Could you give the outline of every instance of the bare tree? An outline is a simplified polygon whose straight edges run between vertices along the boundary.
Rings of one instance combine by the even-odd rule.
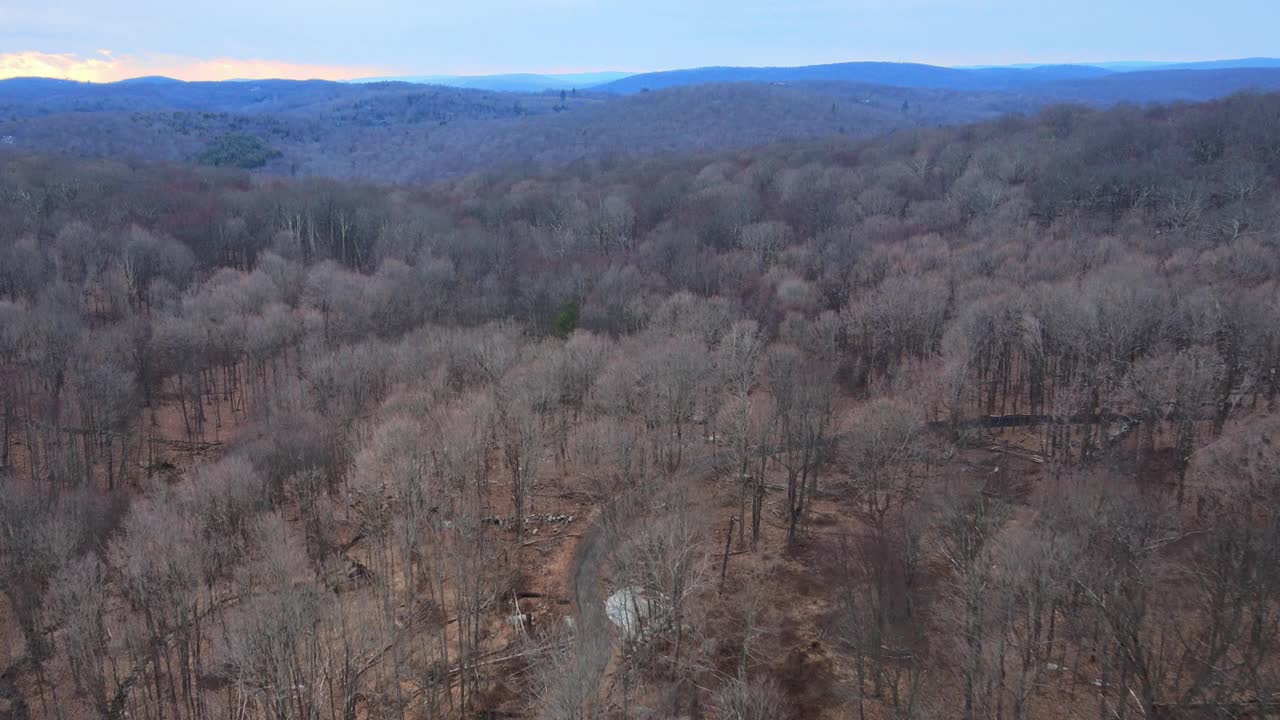
[[[758,449],[753,442],[760,433],[754,427],[760,422],[755,416],[752,392],[756,384],[756,367],[763,347],[754,321],[741,321],[734,324],[722,337],[716,351],[715,362],[727,400],[722,407],[722,420],[718,425],[726,435],[739,493],[739,510],[737,522],[739,534],[739,545],[743,544],[746,521],[746,508],[748,493],[749,466]],[[763,478],[758,477],[757,482],[763,486]],[[753,528],[759,524],[753,516]]]
[[[239,694],[247,701],[255,703],[264,716],[281,720],[315,718],[322,703],[321,682],[323,666],[317,628],[328,599],[322,587],[308,578],[305,552],[279,516],[268,516],[258,527],[255,557],[243,570],[240,582],[248,599],[232,613],[221,653]]]
[[[846,480],[848,492],[869,523],[876,528],[884,527],[890,514],[903,508],[918,494],[923,479],[925,451],[924,425],[914,409],[893,401],[881,399],[872,403],[862,410],[856,424],[842,444],[843,460],[848,472]]]
[[[108,547],[109,563],[120,576],[122,593],[133,612],[126,642],[134,666],[144,668],[146,701],[158,708],[168,704],[176,710],[183,707],[194,713],[196,700],[194,691],[199,671],[198,617],[208,610],[201,588],[204,575],[201,530],[199,522],[187,514],[173,491],[159,491],[135,502],[123,524],[122,533]],[[169,651],[171,640],[176,646],[177,658]]]
[[[1002,501],[979,494],[951,496],[938,519],[936,534],[937,549],[948,568],[948,600],[956,625],[954,655],[955,667],[963,688],[963,716],[967,719],[994,714],[998,701],[996,685],[999,669],[991,643],[995,624],[992,606],[989,601],[993,583],[991,555],[991,541],[1007,518],[1008,508]]]
[[[744,225],[739,231],[739,245],[748,252],[761,270],[766,270],[770,267],[781,250],[790,243],[791,235],[791,228],[784,223],[773,221]]]
[[[722,720],[783,720],[790,717],[779,689],[771,681],[750,682],[745,679],[737,679],[729,681],[717,694],[717,719]]]
[[[26,489],[13,482],[6,482],[0,489],[0,559],[6,579],[5,591],[9,596],[30,656],[37,661],[44,660],[49,648],[40,620],[41,601],[51,581],[72,555],[82,535],[73,518],[67,515],[53,502],[34,490]]]
[[[927,615],[926,599],[918,589],[925,576],[926,523],[925,506],[912,504],[898,509],[888,521],[851,537],[840,536],[839,545],[830,552],[838,581],[838,642],[853,656],[859,717],[866,717],[869,698],[887,702],[901,716],[909,717],[920,702],[920,690],[929,669],[926,653]]]
[[[51,582],[44,606],[50,621],[61,629],[61,644],[78,692],[82,694],[101,717],[108,717],[111,711],[114,683],[108,679],[108,666],[112,668],[111,677],[118,677],[105,621],[106,589],[103,567],[95,555],[85,555],[68,562]]]
[[[1204,348],[1194,348],[1177,353],[1151,357],[1136,363],[1130,372],[1127,381],[1147,428],[1148,445],[1154,449],[1156,433],[1166,422],[1174,427],[1175,470],[1177,475],[1179,502],[1183,498],[1186,474],[1195,439],[1195,427],[1198,422],[1215,418],[1214,401],[1224,374],[1223,362],[1215,350]]]
[[[545,437],[548,419],[554,408],[558,388],[552,383],[545,372],[538,372],[536,368],[525,368],[521,371],[512,371],[494,389],[495,429],[504,465],[509,476],[512,511],[518,545],[523,545],[528,508],[545,452]]]
[[[808,361],[795,347],[776,346],[768,352],[765,373],[772,402],[777,441],[777,460],[787,472],[787,543],[794,542],[809,499],[817,487],[819,471],[827,459],[829,440],[827,436],[833,412],[833,406],[829,391],[832,375],[830,368],[818,363]]]
[[[658,494],[646,501],[650,508],[642,521],[629,524],[626,537],[620,538],[617,551],[622,583],[636,587],[640,591],[635,601],[645,606],[634,614],[641,622],[642,630],[632,635],[640,642],[647,642],[655,635],[670,635],[673,643],[670,671],[675,678],[681,671],[691,601],[709,575],[709,550],[691,498],[683,488],[675,487],[668,493]]]

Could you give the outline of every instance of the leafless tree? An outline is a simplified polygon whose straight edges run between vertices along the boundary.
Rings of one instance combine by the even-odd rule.
[[[725,434],[725,439],[730,449],[730,462],[736,473],[739,496],[739,511],[737,520],[739,544],[743,544],[745,529],[750,465],[759,449],[755,444],[760,433],[755,427],[760,423],[754,411],[754,402],[751,395],[756,383],[757,364],[763,349],[756,324],[752,321],[740,321],[731,326],[721,339],[716,351],[715,362],[727,400],[723,404],[721,412],[722,420],[718,425]],[[756,483],[763,485],[764,479],[757,476]],[[759,523],[753,517],[753,528]]]
[[[1217,417],[1213,404],[1225,371],[1222,360],[1215,350],[1204,348],[1194,348],[1179,353],[1151,357],[1135,364],[1128,377],[1128,383],[1147,428],[1148,445],[1154,449],[1156,433],[1166,422],[1174,427],[1175,465],[1179,487],[1179,500],[1183,499],[1184,483],[1195,439],[1195,427],[1198,422]]]
[[[709,550],[691,498],[683,488],[676,487],[667,493],[659,493],[645,501],[649,508],[642,520],[628,524],[625,537],[620,538],[617,552],[622,584],[640,589],[637,602],[644,604],[644,609],[636,612],[643,629],[634,636],[641,642],[649,641],[651,634],[669,634],[673,643],[670,657],[672,676],[680,676],[692,600],[709,576]]]
[[[4,587],[9,597],[30,656],[37,661],[43,660],[49,649],[41,621],[41,603],[49,584],[65,564],[70,560],[80,541],[82,530],[76,526],[76,518],[35,490],[23,488],[14,482],[6,482],[0,489],[0,555],[5,577],[9,578]]]
[[[996,687],[1000,669],[993,656],[998,652],[992,648],[995,620],[989,598],[994,580],[992,573],[992,540],[1006,519],[1009,508],[1000,500],[980,494],[964,494],[950,497],[942,509],[935,535],[937,550],[948,568],[948,601],[955,626],[954,666],[963,687],[963,718],[993,715],[999,702]]]
[[[717,694],[717,717],[721,720],[783,720],[791,715],[786,710],[785,703],[778,688],[769,681],[751,682],[745,679],[736,679],[728,682]]]
[[[788,346],[774,346],[767,355],[765,373],[772,402],[777,441],[776,458],[787,472],[787,543],[794,542],[809,499],[817,488],[819,471],[828,459],[828,430],[833,416],[833,406],[829,390],[832,377],[830,368],[807,360],[796,348]]]
[[[323,588],[305,575],[308,568],[304,551],[279,516],[269,516],[258,525],[255,556],[242,572],[240,582],[248,598],[232,613],[225,636],[222,658],[244,702],[253,702],[266,717],[282,719],[316,718],[322,702],[321,688],[323,665],[318,627],[328,598]]]
[[[890,513],[901,510],[918,494],[923,479],[925,451],[924,425],[914,409],[890,400],[877,400],[861,411],[858,421],[842,444],[843,460],[849,474],[845,480],[849,494],[870,524],[877,528],[884,527]]]
[[[115,683],[108,677],[118,677],[105,622],[107,591],[103,568],[96,556],[89,554],[69,561],[51,581],[45,602],[45,611],[53,625],[60,628],[61,644],[78,692],[82,694],[100,716],[108,717]],[[109,665],[113,671],[108,675]]]

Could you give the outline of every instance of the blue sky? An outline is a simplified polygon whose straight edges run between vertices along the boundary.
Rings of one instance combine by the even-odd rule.
[[[146,74],[166,74],[192,79],[260,76],[345,78],[370,75],[467,74],[609,70],[642,71],[708,65],[794,65],[855,60],[910,61],[954,65],[1142,60],[1178,61],[1280,55],[1280,1],[1274,0],[1022,0],[796,0],[791,2],[755,0],[485,0],[442,2],[435,0],[226,0],[211,2],[161,0],[0,0],[0,76],[39,74],[102,80]]]

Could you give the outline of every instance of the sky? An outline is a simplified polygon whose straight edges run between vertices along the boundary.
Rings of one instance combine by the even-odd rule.
[[[367,76],[625,71],[635,72],[712,65],[796,65],[864,60],[905,61],[957,66],[995,64],[1124,61],[1187,61],[1280,55],[1280,0],[681,0],[0,0],[0,78],[31,75],[104,82],[150,74],[193,80],[271,77],[349,79]]]

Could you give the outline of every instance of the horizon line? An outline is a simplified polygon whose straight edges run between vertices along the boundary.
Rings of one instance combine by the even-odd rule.
[[[1139,70],[1143,66],[1188,65],[1230,62],[1263,61],[1280,62],[1280,56],[1257,56],[1162,60],[1069,60],[1065,61],[946,64],[909,60],[843,60],[786,65],[782,64],[719,64],[693,65],[634,71],[609,69],[567,70],[530,70],[450,73],[430,72],[388,72],[365,75],[355,75],[348,72],[329,73],[311,76],[268,75],[253,77],[204,78],[188,79],[161,71],[123,77],[111,80],[81,79],[55,74],[15,74],[0,76],[0,80],[52,80],[87,85],[108,85],[144,80],[164,80],[183,83],[218,82],[252,82],[275,81],[352,83],[357,82],[421,82],[425,80],[468,80],[507,77],[557,77],[613,74],[626,77],[638,75],[721,68],[760,69],[794,69],[838,65],[866,64],[915,65],[960,70],[998,69],[1030,69],[1046,67],[1076,66],[1108,69],[1129,66]],[[331,71],[342,66],[324,66]],[[246,63],[262,63],[247,59]]]

